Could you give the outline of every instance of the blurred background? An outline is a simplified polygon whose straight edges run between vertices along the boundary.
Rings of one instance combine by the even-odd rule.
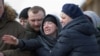
[[[38,5],[39,6],[43,7],[46,11],[47,15],[49,13],[54,13],[59,14],[61,10],[62,5],[66,3],[74,3],[80,6],[80,8],[83,8],[81,9],[85,11],[86,10],[90,10],[95,11],[100,17],[100,9],[99,4],[100,6],[100,0],[5,0],[6,3],[11,5],[16,11],[18,14],[19,14],[22,9],[26,7],[30,7]]]
[[[5,0],[6,3],[11,5],[17,12],[18,13],[20,13],[21,10],[26,7],[30,7],[38,5],[38,6],[42,6],[46,11],[48,13],[54,12],[58,12],[59,13],[63,4],[68,3],[74,3],[80,6],[82,4],[84,4],[82,3],[86,0]]]
[[[87,0],[82,4],[81,8],[85,11],[86,10],[90,10],[95,11],[100,17],[100,6],[99,8],[100,4],[100,0]]]

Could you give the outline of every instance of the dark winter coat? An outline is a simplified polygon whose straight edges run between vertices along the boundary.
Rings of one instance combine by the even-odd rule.
[[[98,52],[98,47],[95,34],[96,32],[96,31],[93,26],[87,19],[86,17],[83,16],[85,15],[81,16],[77,18],[73,19],[73,21],[72,21],[67,25],[63,28],[59,35],[59,38],[56,44],[52,50],[52,53],[51,51],[50,56],[100,56]]]
[[[3,15],[1,19],[0,17],[0,52],[4,52],[2,53],[6,56],[15,56],[15,55],[19,56],[17,55],[21,52],[16,50],[18,49],[15,49],[15,47],[11,45],[6,45],[8,44],[3,43],[2,38],[3,35],[8,34],[8,35],[12,35],[20,39],[25,38],[26,38],[26,36],[25,29],[15,20],[17,16],[17,15],[16,11],[7,4],[7,6],[5,3],[4,10],[5,8],[4,13]],[[25,56],[25,53],[28,54],[25,52],[23,56]],[[11,54],[12,54],[13,55],[11,55]]]
[[[96,29],[99,31],[96,33],[97,42],[99,46],[99,53],[100,51],[100,28]]]
[[[46,19],[45,17],[42,23],[41,30],[41,35],[34,39],[26,40],[19,40],[19,44],[20,45],[16,46],[23,50],[28,50],[32,52],[32,51],[36,51],[36,53],[37,55],[35,56],[47,56],[55,44],[57,40],[57,38],[48,37],[44,35],[43,28],[42,29],[45,18]],[[55,18],[57,21],[58,33],[59,33],[61,29],[61,25],[60,22],[56,16],[52,15],[47,15],[50,16],[56,17]]]

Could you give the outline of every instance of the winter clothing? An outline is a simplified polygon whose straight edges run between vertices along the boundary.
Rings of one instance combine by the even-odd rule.
[[[15,49],[17,50],[7,50],[10,52],[6,54],[8,55],[4,55],[6,56],[36,56],[36,55],[35,51],[30,52],[30,51],[25,50],[21,49],[22,50],[19,49]],[[24,37],[27,37],[23,39],[28,40],[36,38],[39,34],[40,36],[40,32],[36,32],[35,30],[31,28],[29,24],[27,24],[26,31],[26,36]],[[32,45],[31,42],[30,45]],[[33,48],[35,48],[34,46]],[[28,44],[29,44],[29,43],[28,42]]]
[[[98,46],[99,44],[99,53],[100,51],[100,29],[98,29],[98,31],[96,35]]]
[[[25,19],[29,18],[28,17],[28,10],[32,7],[29,7],[25,8],[20,12],[19,19],[22,17]]]
[[[84,14],[90,19],[88,20],[92,20],[91,21],[96,29],[97,29],[98,32],[96,34],[97,42],[99,45],[99,49],[100,47],[100,18],[95,12],[91,11],[84,11]]]
[[[65,25],[59,34],[59,38],[56,43],[50,54],[50,55],[47,56],[100,56],[99,53],[98,49],[98,45],[96,39],[95,33],[97,32],[95,28],[93,27],[92,23],[88,20],[86,16],[84,16],[84,15],[80,9],[80,8],[73,4],[65,4],[62,9],[62,12],[63,11],[65,12],[69,12],[70,14],[65,13],[67,14],[65,15],[68,15],[73,18],[73,20],[69,22],[69,23]],[[63,10],[63,9],[65,9],[66,7],[66,10]],[[67,19],[66,17],[65,19]]]
[[[15,49],[15,47],[11,45],[6,45],[8,44],[3,43],[2,38],[3,35],[7,34],[12,35],[20,39],[25,38],[26,38],[25,35],[26,35],[25,30],[16,20],[15,22],[15,17],[16,19],[17,15],[14,9],[12,9],[8,4],[6,5],[5,3],[4,7],[5,11],[4,9],[4,13],[0,20],[0,52],[4,52],[2,53],[6,56],[10,56],[10,55]],[[13,50],[11,53],[10,50]],[[15,53],[13,56],[16,55]]]
[[[73,19],[74,19],[79,16],[83,15],[83,12],[82,14],[81,9],[79,9],[78,5],[72,4],[64,4],[62,8],[62,12],[63,12],[69,16]]]
[[[59,32],[60,32],[62,27],[60,23],[59,19],[56,15],[52,14],[48,14],[44,19],[43,21],[40,29],[41,29],[41,33],[43,37],[40,39],[43,39],[43,43],[44,42],[50,47],[47,49],[52,48],[53,48],[54,45],[56,40],[57,40]],[[49,37],[45,36],[43,29],[43,25],[46,19],[47,20],[49,17],[53,17],[50,19],[53,19],[57,22],[55,23],[58,29],[57,31],[57,35],[55,39],[55,37],[47,36]]]
[[[84,14],[89,17],[92,21],[93,25],[97,28],[98,27],[100,27],[100,18],[95,12],[91,11],[84,11]]]
[[[5,11],[3,16],[0,20],[0,38],[4,35],[7,34],[9,34],[17,37],[20,38],[24,37],[24,33],[25,33],[24,29],[19,23],[15,21],[16,16],[17,17],[14,10],[7,5],[5,5]],[[7,44],[3,44],[2,41],[0,43],[0,51],[7,50],[5,49],[10,49],[12,47],[5,45]],[[2,40],[1,38],[0,41],[1,40]],[[12,13],[9,13],[10,12]]]
[[[29,22],[26,26],[26,30],[28,39],[36,38],[37,36],[41,34],[39,30],[38,32],[33,29],[30,25]]]
[[[50,56],[100,56],[98,52],[98,46],[96,42],[95,32],[96,32],[95,28],[93,26],[87,19],[84,15],[79,17],[78,17],[65,26],[62,30],[59,35],[59,38],[56,44],[52,50],[50,54]]]
[[[57,22],[58,32],[59,33],[61,29],[61,25],[60,22],[56,16],[52,15],[48,14],[50,15],[47,15],[44,19],[41,26],[40,31],[41,31],[41,35],[34,39],[26,40],[19,40],[19,44],[16,46],[22,49],[23,50],[36,51],[36,56],[46,56],[50,53],[49,52],[51,49],[55,44],[57,39],[56,38],[48,37],[44,34],[43,29],[43,24],[44,22],[47,18],[46,17],[50,17],[48,16],[53,17],[54,17],[53,20],[54,18]]]

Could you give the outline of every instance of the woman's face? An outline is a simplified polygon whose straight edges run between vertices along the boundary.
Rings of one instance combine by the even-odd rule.
[[[69,17],[69,16],[62,12],[61,15],[61,23],[63,27],[69,23],[69,22],[73,20]]]
[[[24,27],[26,27],[27,23],[27,19],[21,18],[20,19],[20,24]]]
[[[56,35],[57,30],[57,26],[52,22],[50,21],[46,21],[45,23],[44,21],[43,28],[45,35],[49,36],[53,36]]]

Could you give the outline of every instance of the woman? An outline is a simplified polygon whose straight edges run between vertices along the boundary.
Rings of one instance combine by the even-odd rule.
[[[3,41],[7,44],[9,44],[14,45],[22,50],[36,51],[36,55],[39,56],[47,56],[49,53],[51,49],[52,49],[56,42],[58,36],[58,32],[59,33],[61,29],[61,25],[59,20],[56,16],[49,14],[44,18],[44,19],[41,26],[40,31],[41,29],[41,35],[36,38],[37,39],[25,40],[21,39],[19,40],[14,37],[15,36],[7,35],[3,36]]]
[[[52,50],[52,53],[51,51],[50,56],[100,56],[98,52],[98,47],[95,34],[96,32],[96,30],[89,20],[88,20],[86,16],[84,16],[83,12],[81,10],[77,5],[73,4],[64,4],[62,8],[62,12],[61,16],[62,20],[63,28],[59,34],[59,38],[57,42]]]

